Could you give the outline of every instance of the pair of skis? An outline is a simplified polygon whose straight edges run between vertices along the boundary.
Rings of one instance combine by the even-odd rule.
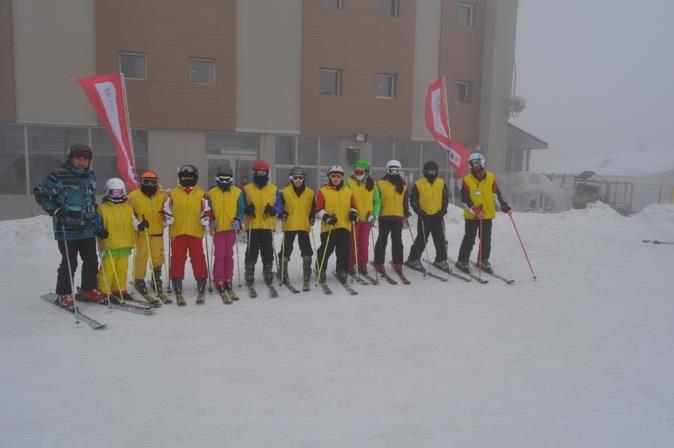
[[[76,323],[83,322],[93,329],[97,330],[100,329],[104,329],[107,325],[107,324],[99,322],[85,314],[80,311],[78,306],[75,310],[71,310],[62,306],[58,301],[58,295],[54,293],[51,293],[40,296],[40,300],[41,299],[58,307],[75,316]]]
[[[383,269],[382,271],[377,271],[378,275],[382,277],[388,283],[392,285],[397,285],[399,282],[394,279]],[[401,282],[405,285],[410,285],[411,283],[403,273],[399,271],[394,268],[394,270],[398,276]],[[376,269],[374,262],[369,263]],[[393,263],[389,263],[392,265],[393,267]]]

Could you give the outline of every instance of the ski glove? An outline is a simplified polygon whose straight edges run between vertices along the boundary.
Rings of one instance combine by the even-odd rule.
[[[97,236],[102,239],[107,239],[109,235],[108,229],[102,228],[97,232]]]
[[[336,215],[332,214],[324,214],[322,218],[323,223],[324,223],[328,225],[333,225],[337,223],[337,219]]]
[[[510,214],[512,210],[510,206],[506,203],[503,203],[500,208],[500,210],[504,213],[506,213]]]
[[[289,214],[288,213],[284,211],[279,215],[279,219],[280,219],[284,222],[286,222],[289,216]]]
[[[471,208],[472,213],[474,214],[475,218],[480,219],[484,219],[485,215],[483,210],[479,207],[475,206]]]
[[[52,211],[52,217],[53,217],[60,220],[61,219],[65,218],[68,214],[68,210],[62,207],[61,208],[57,208]]]
[[[145,219],[142,220],[142,221],[138,223],[137,228],[140,231],[145,231],[149,226],[149,222]]]
[[[350,208],[349,214],[348,216],[350,221],[355,222],[358,218],[358,214],[357,210],[352,208],[351,210]]]
[[[369,214],[367,218],[367,221],[373,226],[377,219],[377,216],[372,214]]]
[[[265,206],[264,213],[265,214],[263,214],[265,218],[272,217],[276,216],[276,211],[274,207],[268,204]]]
[[[234,218],[231,223],[232,229],[238,232],[241,228],[241,220],[238,218]]]
[[[255,216],[255,206],[253,203],[249,203],[245,208],[244,213],[246,216],[253,217]]]

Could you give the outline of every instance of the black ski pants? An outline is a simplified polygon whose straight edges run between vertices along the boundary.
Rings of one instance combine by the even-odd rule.
[[[284,234],[284,242],[278,255],[279,259],[285,258],[289,259],[293,251],[293,247],[296,236],[297,237],[302,258],[303,257],[310,257],[314,254],[311,246],[309,232],[303,231],[286,231]]]
[[[264,264],[273,265],[274,255],[272,236],[272,230],[266,229],[250,229],[249,239],[246,252],[245,259],[246,264],[255,265],[259,254],[261,255],[263,266]]]
[[[435,246],[435,262],[445,261],[447,258],[446,246],[443,227],[444,223],[442,213],[438,213],[434,215],[419,216],[417,224],[417,235],[413,245],[410,251],[409,260],[417,260],[422,256],[428,240],[429,235],[431,235]]]
[[[61,262],[58,269],[56,290],[56,294],[60,295],[73,293],[71,283],[74,278],[78,263],[78,253],[82,261],[81,284],[81,290],[87,290],[96,289],[97,285],[98,257],[95,237],[89,238],[65,241],[61,240],[57,241],[59,250],[61,254]],[[72,272],[72,279],[70,277],[70,272]]]
[[[481,253],[478,251],[478,260],[483,261],[488,261],[489,259],[491,248],[492,219],[484,219],[480,220],[476,219],[465,219],[465,232],[459,252],[458,261],[463,262],[468,262],[470,257],[471,252],[475,242],[476,236],[479,233],[480,223],[482,223],[481,247]]]
[[[342,228],[337,228],[327,232],[321,233],[321,244],[317,251],[316,263],[317,267],[323,271],[327,271],[328,259],[336,248],[336,270],[339,272],[348,272],[349,238],[350,232]]]
[[[382,218],[380,217],[378,222],[379,224],[379,231],[374,250],[374,264],[383,264],[385,261],[386,250],[389,234],[391,235],[392,249],[392,260],[394,264],[402,264],[404,255],[403,252],[402,233],[403,223],[402,218],[394,217],[388,217]]]

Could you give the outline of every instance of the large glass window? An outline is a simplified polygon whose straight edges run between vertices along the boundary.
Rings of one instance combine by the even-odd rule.
[[[403,170],[418,170],[420,167],[420,142],[405,140],[398,140],[395,144],[395,158],[400,161],[403,168]]]
[[[30,183],[36,184],[44,178],[53,170],[62,165],[65,160],[68,148],[74,144],[88,144],[89,141],[88,128],[64,127],[38,126],[28,126],[27,130],[28,136],[29,170]]]
[[[372,140],[372,166],[377,167],[385,167],[387,161],[393,159],[393,140]]]
[[[213,134],[206,134],[206,153],[214,155],[225,155],[245,157],[258,157],[259,149],[259,138],[258,134],[211,133]]]
[[[340,150],[341,140],[336,138],[320,138],[320,165],[325,166],[330,166],[339,163],[339,156]]]
[[[298,137],[298,156],[297,165],[318,165],[318,137]]]
[[[293,136],[275,136],[275,160],[276,164],[287,165],[295,165],[295,144],[296,138]]]
[[[0,192],[3,194],[27,194],[24,135],[24,125],[0,124]],[[35,183],[39,182],[42,179],[36,179]]]
[[[145,80],[147,79],[146,59],[146,55],[142,53],[121,52],[119,55],[119,60],[120,70],[124,75],[126,79]]]

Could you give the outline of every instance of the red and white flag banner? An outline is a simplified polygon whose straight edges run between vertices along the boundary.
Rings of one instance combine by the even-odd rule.
[[[462,177],[467,169],[470,151],[459,142],[451,140],[449,122],[447,109],[446,93],[444,87],[444,79],[440,78],[434,82],[428,87],[426,97],[425,120],[427,128],[437,142],[448,152],[451,164],[455,171]]]
[[[136,181],[137,178],[133,146],[126,99],[125,83],[123,74],[118,73],[100,75],[77,79],[77,83],[81,86],[101,121],[107,129],[116,149],[117,163],[117,169],[129,192],[137,187]]]

